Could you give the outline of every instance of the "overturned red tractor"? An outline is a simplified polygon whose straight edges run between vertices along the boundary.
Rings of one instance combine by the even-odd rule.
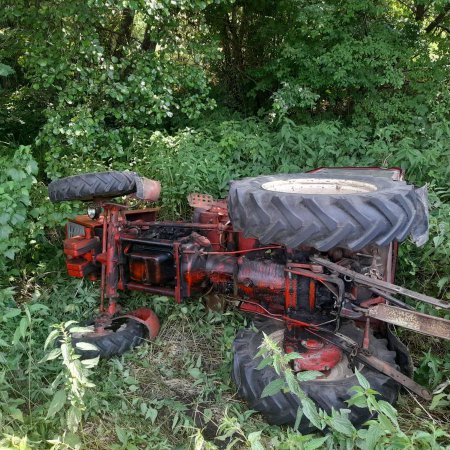
[[[302,356],[292,361],[293,371],[319,370],[323,376],[300,383],[304,392],[324,410],[348,408],[349,389],[356,384],[355,367],[359,368],[375,390],[390,403],[395,403],[401,386],[429,400],[431,394],[412,380],[412,363],[407,350],[392,331],[392,325],[399,325],[429,335],[450,339],[450,321],[417,312],[397,296],[403,296],[444,309],[449,309],[449,303],[393,285],[397,261],[397,244],[409,236],[419,245],[427,240],[428,218],[426,190],[407,185],[399,168],[321,168],[308,173],[262,176],[230,182],[229,199],[216,201],[210,195],[190,194],[189,201],[194,213],[191,222],[157,221],[158,207],[135,210],[110,201],[114,197],[132,195],[144,201],[157,201],[161,185],[131,172],[108,172],[77,175],[52,182],[48,187],[51,201],[81,200],[89,202],[88,213],[67,221],[64,249],[69,276],[101,280],[100,309],[90,333],[74,334],[73,341],[94,343],[98,350],[78,350],[83,357],[118,355],[139,344],[143,339],[156,337],[159,329],[158,317],[147,307],[124,313],[117,304],[120,290],[134,290],[173,297],[178,304],[186,298],[223,293],[238,300],[241,311],[255,314],[255,328],[239,330],[235,340],[232,376],[241,397],[274,424],[294,424],[300,400],[291,393],[280,392],[270,397],[260,398],[264,387],[278,376],[271,365],[257,371],[261,358],[255,358],[265,332],[287,352],[297,352]],[[349,418],[358,427],[371,417],[369,410],[352,406]],[[310,426],[304,416],[299,428],[306,431]]]

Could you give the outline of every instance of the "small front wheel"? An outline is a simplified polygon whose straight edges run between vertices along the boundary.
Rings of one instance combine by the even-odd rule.
[[[106,327],[100,332],[95,330],[93,325],[86,328],[92,331],[80,332],[75,332],[71,334],[71,340],[76,353],[80,355],[81,359],[90,359],[98,357],[105,358],[121,355],[139,345],[144,341],[148,333],[147,329],[144,325],[137,321],[129,318],[121,318],[119,319],[113,319],[110,325]],[[83,349],[80,343],[85,343],[92,344],[98,349]]]

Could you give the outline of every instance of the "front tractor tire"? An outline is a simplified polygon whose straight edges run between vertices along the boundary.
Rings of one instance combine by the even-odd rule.
[[[48,189],[49,197],[52,202],[58,202],[76,200],[88,201],[101,198],[110,198],[125,195],[136,192],[137,187],[136,182],[138,176],[133,172],[108,171],[110,172],[87,173],[71,176],[59,179],[54,181],[49,184]]]
[[[98,357],[107,359],[112,357],[121,355],[131,350],[145,341],[148,333],[146,326],[135,320],[131,319],[114,320],[110,326],[100,333],[95,331],[93,325],[90,332],[76,333],[71,333],[71,342],[77,354],[83,359],[90,359]],[[95,346],[96,350],[89,348],[84,349],[82,343],[87,343]]]
[[[243,329],[239,331],[233,345],[234,355],[232,373],[232,377],[237,387],[239,396],[246,401],[250,409],[260,412],[270,424],[295,426],[297,411],[301,404],[299,398],[290,392],[279,392],[272,396],[261,398],[264,388],[272,381],[280,378],[273,367],[269,365],[259,370],[257,368],[261,361],[261,357],[255,358],[263,341],[264,334],[268,335],[281,346],[284,335],[284,329],[279,323],[271,321],[265,321],[256,332],[251,329]],[[320,408],[331,414],[332,409],[350,409],[349,419],[357,429],[374,415],[368,410],[354,406],[349,407],[346,402],[352,395],[351,388],[358,385],[357,377],[349,367],[347,357],[344,355],[339,367],[329,373],[327,377],[299,383],[300,387],[309,398]],[[382,398],[391,404],[396,402],[399,390],[399,385],[389,377],[365,365],[360,371],[370,383],[371,388],[379,392]],[[388,350],[387,339],[378,339],[371,335],[369,349],[373,355],[395,367],[396,352]],[[350,322],[342,326],[340,332],[357,342],[361,342],[364,332]],[[304,433],[313,431],[313,427],[304,415],[300,421],[299,430]]]

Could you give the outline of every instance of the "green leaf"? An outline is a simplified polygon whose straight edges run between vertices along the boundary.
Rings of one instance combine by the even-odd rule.
[[[194,367],[195,368],[190,368],[188,371],[191,376],[196,379],[200,378],[201,376],[201,372],[198,368]]]
[[[360,408],[366,408],[367,406],[367,400],[366,396],[363,391],[362,393],[357,393],[354,395],[348,400],[346,402],[348,406],[352,406],[354,405]],[[361,389],[360,387],[357,388]]]
[[[145,414],[145,419],[150,419],[151,423],[154,424],[158,415],[158,410],[149,406]]]
[[[252,450],[265,450],[265,449],[261,442],[261,431],[256,431],[250,433],[247,438],[248,442],[252,445],[250,447],[251,449]]]
[[[296,416],[296,420],[294,426],[294,430],[298,430],[298,429],[300,425],[301,420],[303,416],[303,411],[301,405],[300,405],[297,410]]]
[[[316,379],[318,377],[323,376],[323,373],[316,371],[310,370],[312,371],[306,371],[297,373],[297,377],[298,381],[305,382],[303,381],[308,381]]]
[[[56,392],[49,406],[47,413],[47,418],[51,418],[58,412],[62,409],[66,401],[66,393],[65,391],[61,389]]]
[[[22,423],[24,422],[23,415],[22,411],[19,409],[14,407],[10,407],[9,409],[8,407],[8,412],[9,416],[18,421]]]
[[[77,348],[83,351],[99,351],[99,348],[95,345],[91,343],[87,342],[78,342],[75,344]]]
[[[368,381],[362,374],[362,373],[355,369],[355,374],[357,378],[360,385],[366,390],[370,388],[370,385]]]
[[[380,400],[379,402],[378,400],[378,410],[382,413],[386,415],[392,422],[395,426],[397,423],[397,412],[395,408],[390,404],[384,400]]]
[[[49,347],[48,346],[53,344],[60,332],[60,331],[56,329],[51,331],[46,339],[44,346],[44,350],[45,350]]]
[[[285,383],[284,379],[280,378],[278,379],[273,380],[267,385],[266,385],[261,395],[261,399],[266,397],[275,395],[283,389],[285,385]]]
[[[59,348],[54,348],[39,362],[43,363],[44,362],[53,360],[57,358],[61,355],[61,349]]]
[[[128,435],[126,430],[122,428],[117,425],[115,425],[115,428],[116,434],[119,440],[123,445],[127,445],[128,441]]]
[[[311,399],[307,398],[306,398],[301,401],[303,413],[308,419],[311,423],[313,425],[320,430],[324,428],[324,426],[321,422],[320,416],[319,416],[316,405],[314,403]]]
[[[269,356],[263,359],[262,360],[258,365],[256,369],[259,370],[260,370],[272,363],[273,359],[273,358]]]
[[[67,414],[67,424],[70,430],[72,431],[76,431],[81,421],[81,409],[75,406],[71,406],[68,411]]]
[[[345,435],[345,436],[350,437],[352,436],[355,429],[352,424],[348,418],[342,415],[337,415],[337,414],[331,418],[330,423],[331,427],[338,432]]]
[[[15,73],[15,71],[11,66],[1,63],[0,64],[0,77],[6,77]]]
[[[91,333],[93,330],[93,328],[77,326],[73,326],[75,327],[70,327],[70,333]]]
[[[81,364],[87,368],[89,369],[92,368],[96,367],[98,365],[100,358],[98,355],[97,357],[89,359],[85,359],[81,360]]]
[[[301,359],[304,357],[299,353],[295,352],[289,352],[291,353],[287,353],[284,357],[287,362],[292,361],[290,360]]]
[[[29,323],[28,319],[27,317],[23,317],[20,322],[19,326],[20,332],[21,337],[24,338],[26,335],[26,331],[28,327]]]
[[[374,450],[379,442],[380,442],[380,438],[385,434],[385,431],[382,426],[378,423],[373,423],[371,424],[370,424],[366,434],[365,439],[366,450]]]
[[[329,436],[324,436],[326,437],[321,437],[309,439],[304,445],[304,450],[315,450],[319,448],[325,448],[324,444],[329,438]]]

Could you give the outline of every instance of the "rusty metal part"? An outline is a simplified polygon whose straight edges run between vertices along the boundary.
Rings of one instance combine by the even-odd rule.
[[[323,273],[323,266],[319,265],[300,263],[289,262],[288,265],[288,269],[293,269],[291,268],[297,269],[297,268],[310,270],[311,271],[315,273]]]
[[[160,328],[160,323],[158,318],[154,312],[149,308],[142,307],[135,310],[131,311],[124,315],[115,318],[113,319],[125,318],[129,318],[135,320],[140,323],[144,325],[147,329],[149,333],[149,339],[154,339],[158,335]]]
[[[317,336],[328,342],[337,346],[350,355],[350,357],[386,375],[413,392],[428,401],[432,399],[432,396],[427,389],[423,387],[410,378],[405,375],[386,362],[374,356],[367,350],[362,348],[354,341],[348,337],[342,334],[329,331],[324,329],[316,330],[308,328],[308,331],[312,334]]]
[[[280,302],[284,302],[285,292],[285,280],[284,265],[275,263],[268,259],[257,260],[253,260],[242,257],[238,257],[238,269],[236,275],[236,282],[238,290],[238,294],[243,297],[258,298],[259,301],[267,303]]]
[[[332,344],[326,343],[321,340],[308,338],[303,340],[299,343],[292,339],[286,340],[284,346],[286,353],[300,352],[301,357],[293,360],[293,367],[295,372],[305,371],[310,370],[323,371],[327,372],[334,367],[341,361],[343,352],[340,348]]]
[[[227,204],[225,200],[215,200],[212,196],[208,194],[194,193],[190,193],[187,198],[190,206],[194,208],[201,208],[207,210],[207,211],[215,207],[220,208],[227,209]]]
[[[161,185],[159,181],[148,179],[144,177],[136,177],[136,190],[135,195],[138,199],[151,202],[154,202],[158,200],[160,195],[161,189]]]
[[[260,251],[273,250],[281,249],[282,247],[283,246],[274,245],[270,245],[272,246],[259,247],[251,249],[240,250],[232,251],[212,252],[203,252],[206,254],[221,254],[219,255],[226,254],[245,254],[247,253]]]
[[[414,311],[414,308],[384,292],[383,292],[376,288],[369,288],[370,291],[374,293],[380,297],[382,297],[387,300],[393,304],[397,306],[405,309]]]
[[[338,305],[342,302],[345,291],[345,286],[343,281],[338,277],[321,273],[313,272],[314,271],[299,268],[291,269],[292,264],[289,264],[285,271],[293,274],[307,277],[318,281],[325,285],[337,298],[337,303]],[[338,289],[334,290],[329,284],[330,283],[336,285]]]
[[[167,296],[171,297],[175,297],[175,289],[167,287],[155,286],[146,285],[136,282],[130,282],[123,283],[123,289],[135,290],[149,293],[151,294]]]
[[[335,307],[337,308],[337,312],[336,325],[335,330],[337,331],[339,329],[340,325],[341,312],[344,304],[345,286],[344,281],[340,278],[336,276],[323,274],[324,273],[316,273],[308,270],[297,268],[294,270],[289,268],[289,265],[285,270],[285,271],[293,274],[308,277],[312,279],[316,280],[324,284],[336,297]],[[337,293],[334,289],[330,288],[329,283],[331,283],[337,286]]]
[[[364,331],[362,346],[362,348],[366,350],[369,349],[370,339],[370,318],[368,317],[367,316],[366,321]]]
[[[450,309],[450,303],[422,294],[382,280],[371,278],[349,269],[343,267],[328,260],[317,257],[311,257],[311,261],[324,266],[331,270],[339,273],[345,275],[357,283],[391,293],[404,295],[419,301],[430,304],[443,309]]]
[[[372,318],[413,330],[420,333],[449,340],[450,340],[450,321],[445,319],[424,314],[416,311],[412,311],[385,304],[379,304],[367,309],[367,315]]]

